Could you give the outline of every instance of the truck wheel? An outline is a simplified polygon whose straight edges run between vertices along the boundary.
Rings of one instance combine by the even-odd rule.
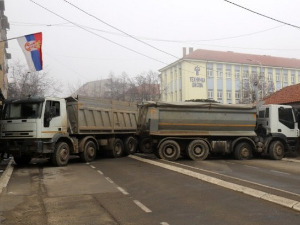
[[[97,148],[94,142],[90,140],[91,141],[87,141],[85,144],[83,152],[80,153],[80,159],[84,162],[89,162],[93,161],[96,157],[97,152]]]
[[[246,142],[242,142],[240,143],[235,147],[234,151],[234,155],[235,159],[242,160],[247,160],[252,158],[253,156],[252,150],[251,146],[247,143]]]
[[[137,139],[131,136],[129,137],[127,137],[124,142],[124,147],[125,153],[126,155],[135,154],[137,149]]]
[[[284,146],[281,141],[273,141],[270,146],[269,149],[269,153],[271,158],[275,160],[281,160],[283,158],[284,154]]]
[[[172,140],[166,140],[160,145],[158,150],[159,158],[171,161],[174,161],[178,159],[180,155],[180,147],[178,143],[176,141]]]
[[[30,155],[13,155],[15,163],[18,165],[25,165],[29,164],[32,158]]]
[[[153,152],[153,148],[152,139],[150,138],[144,138],[140,141],[139,146],[139,150],[143,153],[151,153]]]
[[[56,145],[54,152],[52,155],[52,163],[56,166],[66,166],[68,164],[70,153],[69,145],[65,142],[58,142]]]
[[[117,137],[114,141],[112,148],[110,152],[110,156],[113,158],[118,158],[123,156],[124,154],[124,145],[121,139],[117,139]]]
[[[193,160],[205,160],[207,157],[209,153],[209,147],[207,143],[205,141],[201,140],[194,140],[188,145],[187,152],[186,151],[188,158],[192,159]]]

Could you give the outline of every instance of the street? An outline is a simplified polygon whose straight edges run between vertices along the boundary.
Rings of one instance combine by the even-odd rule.
[[[243,161],[219,158],[202,161],[193,161],[182,159],[176,162],[169,162],[157,159],[151,155],[136,154],[138,155],[115,159],[99,158],[93,162],[85,164],[73,158],[67,167],[54,167],[45,160],[33,160],[28,167],[15,167],[11,178],[6,189],[0,196],[0,218],[1,224],[132,224],[160,224],[164,225],[199,224],[290,224],[298,224],[300,219],[300,212],[298,208],[284,206],[265,197],[266,194],[259,198],[255,196],[253,189],[260,193],[267,193],[267,196],[278,196],[288,203],[300,201],[300,165],[299,161],[259,159]],[[243,188],[244,192],[233,190],[236,185]],[[247,189],[252,190],[251,195],[247,194]],[[207,179],[208,183],[202,179]]]

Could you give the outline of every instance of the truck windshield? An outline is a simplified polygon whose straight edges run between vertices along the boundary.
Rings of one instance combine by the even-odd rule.
[[[2,115],[2,119],[8,120],[11,119],[32,119],[39,118],[41,117],[42,103],[40,102],[27,102],[25,103],[9,103],[5,105],[4,110]]]

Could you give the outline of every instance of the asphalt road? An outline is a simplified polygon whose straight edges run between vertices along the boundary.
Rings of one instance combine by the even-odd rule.
[[[45,161],[37,161],[26,167],[16,167],[6,189],[0,196],[0,224],[50,224],[144,224],[178,225],[189,224],[241,224],[245,225],[260,224],[299,224],[300,218],[300,212],[271,202],[248,195],[180,173],[169,170],[168,166],[202,175],[251,188],[297,201],[300,201],[300,163],[287,161],[256,160],[242,161],[218,159],[199,161],[180,160],[175,163],[158,160],[150,156],[139,155],[135,158],[130,157],[115,159],[99,159],[89,164],[79,163],[76,158],[66,167],[53,167]],[[151,162],[159,163],[167,168],[151,164]]]

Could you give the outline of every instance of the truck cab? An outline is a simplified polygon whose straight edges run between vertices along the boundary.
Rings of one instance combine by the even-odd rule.
[[[52,153],[53,149],[52,141],[55,136],[62,134],[67,133],[67,123],[66,104],[65,99],[57,98],[29,97],[25,99],[11,100],[5,101],[1,121],[1,125],[0,140],[6,152],[13,155],[16,161],[20,163],[30,161],[34,155]]]

